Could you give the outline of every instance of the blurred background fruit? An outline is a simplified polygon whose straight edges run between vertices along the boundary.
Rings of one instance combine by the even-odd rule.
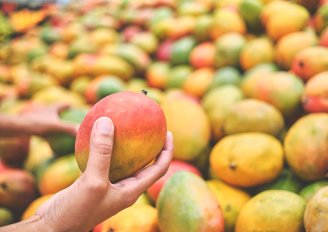
[[[328,160],[326,152],[326,134],[328,52],[328,2],[316,0],[176,0],[96,1],[90,0],[83,3],[70,2],[60,8],[51,4],[51,11],[21,0],[15,7],[1,3],[0,26],[0,114],[15,115],[31,111],[38,105],[69,104],[71,109],[58,114],[62,121],[78,125],[84,118],[86,111],[106,96],[127,90],[137,93],[146,91],[148,97],[160,105],[165,113],[168,128],[174,135],[174,159],[167,174],[147,190],[131,208],[97,226],[96,232],[108,230],[127,231],[159,231],[159,228],[173,232],[211,230],[206,228],[209,215],[190,213],[207,207],[217,214],[215,231],[265,230],[275,232],[306,231],[302,223],[305,205],[310,209],[304,219],[308,231],[318,231],[314,227],[327,219],[315,210],[315,206],[324,211],[325,198],[322,192],[310,206],[309,202],[319,189],[327,185]],[[58,133],[42,137],[0,138],[0,149],[0,195],[0,225],[16,222],[32,214],[49,194],[54,194],[72,184],[81,174],[73,157],[75,137]],[[163,193],[165,197],[160,205],[157,197]],[[222,207],[219,214],[214,207],[218,204]],[[204,180],[212,193],[204,189]],[[149,206],[136,207],[140,202]],[[123,124],[126,117],[120,116]],[[186,175],[180,171],[190,171]],[[188,209],[188,213],[178,209]]]

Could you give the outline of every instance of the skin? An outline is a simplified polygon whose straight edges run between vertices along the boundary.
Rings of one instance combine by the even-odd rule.
[[[31,135],[35,135],[44,136],[47,134],[55,132],[64,132],[75,136],[77,131],[77,127],[78,126],[62,122],[59,117],[58,114],[62,111],[70,107],[66,105],[57,105],[55,106],[40,106],[30,112],[15,116],[10,115],[6,115],[0,114],[0,137],[10,137]]]
[[[169,131],[166,138],[166,144],[154,163],[138,172],[132,177],[124,179],[112,185],[108,179],[108,174],[110,167],[111,154],[113,149],[114,127],[112,121],[106,117],[101,117],[95,123],[91,132],[90,145],[90,152],[86,170],[77,181],[67,188],[57,193],[48,201],[39,208],[35,216],[21,222],[1,228],[0,232],[13,232],[17,231],[34,232],[84,232],[89,231],[98,224],[116,214],[120,211],[132,205],[144,191],[165,174],[172,158],[173,142],[172,134]]]

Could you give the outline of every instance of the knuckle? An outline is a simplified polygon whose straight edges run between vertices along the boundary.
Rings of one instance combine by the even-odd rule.
[[[157,163],[156,167],[157,166],[159,176],[161,177],[165,175],[168,170],[168,167],[164,167],[163,165],[158,165]]]
[[[106,155],[106,154],[110,154],[112,152],[113,146],[112,144],[107,143],[102,140],[95,140],[94,143],[94,150],[98,153]]]
[[[126,207],[130,207],[132,205],[137,201],[138,197],[135,193],[133,193],[125,191],[121,196],[122,196],[122,201],[124,202],[124,206]]]
[[[90,180],[90,178],[87,178],[85,181],[84,185],[88,192],[89,192],[93,194],[98,194],[96,193],[102,194],[106,193],[108,188],[108,184],[105,182],[100,180],[94,179]]]

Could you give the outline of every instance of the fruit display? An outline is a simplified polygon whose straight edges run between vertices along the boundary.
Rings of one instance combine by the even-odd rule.
[[[66,133],[53,133],[43,136],[0,137],[0,227],[31,217],[42,204],[55,194],[73,184],[85,169],[89,155],[90,133],[95,120],[103,116],[111,117],[115,127],[114,143],[109,180],[114,183],[130,176],[152,163],[164,146],[167,130],[172,132],[174,145],[173,158],[167,173],[144,192],[135,204],[96,226],[94,232],[116,231],[165,232],[248,232],[260,231],[281,232],[327,232],[328,149],[328,1],[282,0],[142,0],[109,1],[88,0],[83,2],[75,1],[60,6],[50,3],[43,7],[24,5],[17,8],[1,3],[0,24],[0,114],[19,115],[30,112],[38,106],[66,104],[71,107],[59,113],[58,118],[79,128],[76,138]]]

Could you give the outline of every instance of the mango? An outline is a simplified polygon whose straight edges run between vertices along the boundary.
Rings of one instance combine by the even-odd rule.
[[[85,170],[89,154],[90,137],[93,124],[98,118],[104,116],[112,119],[115,129],[114,149],[111,160],[111,166],[109,175],[109,179],[114,182],[130,176],[140,169],[144,167],[152,161],[162,151],[166,138],[166,121],[164,113],[160,106],[142,93],[136,93],[125,91],[107,96],[95,104],[89,111],[80,125],[76,139],[75,148],[76,158],[79,168],[83,171]]]
[[[213,67],[215,63],[215,46],[213,43],[207,42],[203,42],[194,47],[195,48],[191,51],[190,58],[190,64],[194,67],[196,68]]]
[[[167,37],[173,40],[182,39],[186,36],[190,35],[193,31],[193,30],[195,23],[195,18],[192,16],[185,16],[181,15],[180,17],[176,18],[167,19],[166,23],[167,22],[168,23],[167,28]]]
[[[214,20],[212,15],[210,14],[206,14],[204,15],[198,16],[196,22],[195,21],[194,35],[198,41],[205,41],[209,39],[210,38],[210,34],[209,31],[213,24]]]
[[[122,44],[124,43],[115,45],[109,44],[105,47],[102,50],[102,54],[106,55],[110,55],[119,57],[123,59],[131,65],[132,65],[137,72],[141,72],[145,70],[150,63],[150,60],[148,54],[139,47],[137,45],[131,44]]]
[[[44,172],[40,176],[38,183],[38,187],[41,194],[42,195],[54,194],[64,189],[72,184],[81,174],[76,162],[74,155],[66,155],[50,162],[45,168]]]
[[[97,49],[100,49],[107,44],[115,43],[119,41],[119,35],[115,30],[107,28],[96,28],[96,29],[90,32],[90,39]]]
[[[213,69],[209,68],[201,68],[192,72],[187,78],[184,82],[183,86],[182,86],[186,93],[187,93],[193,96],[200,98],[206,93],[211,84],[213,80],[214,73]]]
[[[223,130],[223,124],[227,114],[231,105],[243,99],[243,94],[238,87],[232,86],[227,85],[222,87],[215,88],[207,93],[202,100],[202,106],[206,113],[209,119],[211,127],[212,135],[212,140],[217,141],[224,135]]]
[[[48,87],[39,91],[35,94],[33,95],[32,100],[36,102],[37,103],[45,104],[46,105],[63,103],[68,104],[72,106],[82,106],[85,104],[84,100],[81,96],[76,93],[70,92],[68,91],[64,88],[60,86],[51,86],[53,87]]]
[[[261,73],[265,74],[266,73],[270,73],[275,72],[279,70],[277,65],[274,63],[261,63],[263,64],[259,64],[254,67],[250,69],[245,71],[244,76],[245,79],[250,76],[253,75],[258,74],[256,73]]]
[[[324,187],[318,191],[311,199],[307,205],[306,208],[304,216],[304,220],[305,226],[307,232],[315,232],[326,231],[328,228],[327,222],[328,216],[327,208],[328,198],[328,187]]]
[[[319,37],[319,45],[324,47],[328,47],[328,30],[326,27],[326,29],[322,31]]]
[[[6,208],[2,207],[0,207],[0,227],[8,225],[14,223],[14,217],[11,211]]]
[[[109,75],[115,75],[119,77],[123,80],[129,80],[132,76],[135,70],[133,66],[124,59],[115,55],[111,55],[101,54],[97,55],[93,54],[81,54],[74,58],[73,63],[73,76],[77,76],[88,75],[92,76]]]
[[[316,194],[317,191],[326,186],[328,186],[328,181],[324,180],[320,180],[315,182],[310,183],[301,190],[299,194],[303,197],[306,202],[309,202],[312,197]]]
[[[284,36],[278,42],[275,49],[275,62],[282,68],[286,70],[290,69],[295,56],[297,55],[297,53],[308,47],[310,47],[315,46],[318,42],[318,40],[314,32],[308,31],[303,31],[301,32],[294,32]],[[300,44],[299,41],[303,41]]]
[[[225,232],[234,232],[234,229],[237,218],[244,204],[250,200],[250,195],[246,192],[237,188],[231,186],[219,180],[209,180],[205,182],[209,188],[214,194],[216,199],[220,205],[223,213],[225,225]]]
[[[242,84],[242,89],[245,95],[245,96],[258,99],[266,102],[271,104],[277,108],[284,116],[288,116],[292,115],[300,109],[301,103],[301,99],[303,92],[304,86],[302,81],[294,75],[290,73],[280,71],[271,73],[270,72],[260,73],[254,75],[250,75],[245,78]]]
[[[261,13],[261,20],[265,27],[267,35],[275,41],[279,40],[279,39],[288,34],[293,32],[300,31],[305,28],[310,17],[310,15],[306,8],[302,6],[295,4],[287,2],[281,1],[273,1],[266,5]]]
[[[127,83],[127,91],[137,92],[141,92],[143,88],[144,89],[147,88],[147,84],[145,80],[140,78],[135,78],[133,79]]]
[[[328,112],[328,101],[326,93],[327,93],[328,89],[328,71],[326,71],[315,75],[306,83],[302,99],[303,107],[306,111],[310,113],[323,112]]]
[[[159,225],[160,231],[165,232],[199,232],[203,231],[210,232],[224,232],[224,225],[223,216],[219,205],[216,201],[214,196],[207,187],[204,180],[192,173],[182,171],[174,174],[164,187],[160,194],[157,204]]]
[[[151,33],[147,32],[141,32],[143,33],[139,33],[134,36],[131,41],[132,43],[138,46],[146,52],[146,53],[151,54],[155,52],[158,46],[158,40],[156,36]]]
[[[111,75],[104,75],[106,76],[101,76],[96,78],[91,81],[87,87],[85,92],[85,96],[88,102],[92,104],[96,103],[98,101],[108,95],[122,91],[125,89],[125,83],[118,77]]]
[[[189,99],[185,97],[180,97],[180,98],[164,100],[161,105],[166,117],[168,130],[172,132],[174,139],[174,152],[173,154],[174,158],[189,161],[194,159],[205,149],[209,142],[210,138],[210,125],[206,115],[204,111],[200,105]]]
[[[221,86],[228,85],[234,85],[239,86],[241,82],[241,76],[238,70],[238,69],[231,67],[225,67],[218,69],[214,74],[213,80],[210,86],[210,90],[211,89]]]
[[[47,140],[49,143],[56,156],[60,156],[72,153],[74,152],[75,138],[71,135],[62,132],[60,133],[54,133],[47,135]],[[86,110],[75,108],[71,108],[60,113],[59,115],[60,119],[64,122],[78,125],[77,124],[81,123],[86,114]]]
[[[328,150],[326,140],[328,133],[328,114],[322,113],[316,114],[309,114],[297,120],[287,132],[284,142],[284,148],[287,162],[296,174],[301,178],[308,181],[313,181],[323,179],[328,171]]]
[[[27,158],[29,149],[30,137],[24,136],[22,137],[15,137],[1,138],[0,141],[0,157],[2,161],[3,162],[9,166],[16,167],[22,167],[23,164]]]
[[[306,204],[302,198],[296,194],[288,191],[280,190],[269,190],[258,194],[245,204],[238,217],[236,225],[236,232],[266,231],[275,232],[300,232],[304,231],[303,216]]]
[[[245,70],[247,70],[259,64],[264,63],[269,63],[273,61],[274,51],[273,43],[268,39],[266,38],[258,38],[250,41],[244,46],[240,54],[240,63],[241,67]]]
[[[316,11],[320,4],[320,0],[314,0],[310,1],[304,0],[292,0],[295,2],[304,6],[305,7],[312,13]]]
[[[261,31],[262,27],[260,18],[261,12],[264,6],[263,7],[264,4],[259,0],[242,0],[239,6],[239,11],[245,22],[247,26],[251,31],[255,31],[256,32]]]
[[[216,67],[220,68],[222,67],[229,66],[233,66],[238,67],[239,65],[239,59],[242,48],[245,46],[246,42],[245,38],[241,35],[237,33],[228,33],[224,35],[219,37],[216,41]]]
[[[29,204],[22,215],[22,220],[28,219],[29,218],[33,216],[37,212],[38,208],[50,199],[53,195],[54,194],[50,194],[42,196],[41,196],[36,199]]]
[[[70,58],[71,59],[76,57],[77,55],[82,54],[95,53],[97,49],[96,45],[91,41],[91,37],[87,36],[86,34],[82,34],[75,40],[71,43],[69,49],[68,54],[68,58]]]
[[[322,4],[319,8],[315,14],[313,18],[313,25],[317,32],[319,33],[321,32],[327,27],[328,23],[327,18],[328,12],[328,8],[327,4]],[[322,2],[324,2],[323,0]]]
[[[301,78],[306,81],[313,77],[315,75],[321,72],[328,71],[328,48],[317,46],[313,46],[315,47],[309,47],[302,50],[294,57],[291,68],[293,73],[294,73]]]
[[[24,169],[31,172],[33,174],[35,174],[38,167],[45,161],[52,158],[53,156],[53,152],[48,142],[43,138],[35,136],[32,136],[30,140],[28,156],[24,163]]]
[[[134,205],[130,207],[123,210],[117,214],[100,224],[95,231],[100,232],[106,232],[110,231],[121,232],[128,232],[132,231],[137,232],[158,232],[158,226],[157,211],[154,207],[147,205]]]
[[[35,181],[32,175],[26,171],[18,169],[7,169],[0,172],[0,205],[10,209],[14,212],[22,212],[28,205],[31,202],[37,197],[37,190]]]
[[[199,176],[201,176],[201,174],[197,168],[191,164],[183,161],[176,160],[172,160],[169,166],[169,168],[165,175],[148,188],[147,191],[148,196],[154,201],[152,202],[156,202],[159,194],[162,188],[169,179],[177,172],[184,171],[188,171],[193,173]]]
[[[248,132],[250,133],[245,133],[227,136],[220,140],[213,148],[210,155],[210,168],[220,179],[231,185],[239,187],[252,187],[273,181],[279,174],[282,170],[284,161],[282,144],[275,138],[273,136],[257,132]],[[256,143],[256,147],[252,145]]]
[[[156,53],[156,57],[158,61],[164,61],[169,62],[171,58],[171,53],[173,41],[169,40],[165,40],[159,45]]]
[[[192,50],[196,43],[196,41],[191,37],[185,37],[174,42],[172,46],[171,55],[171,63],[175,65],[188,64],[189,62],[189,56]]]
[[[170,67],[167,63],[161,62],[154,62],[147,68],[146,72],[146,76],[147,82],[150,87],[153,87],[163,89],[167,86],[167,84],[170,72]]]
[[[225,119],[223,123],[223,130],[226,135],[248,132],[261,132],[270,134],[276,137],[281,132],[284,126],[284,120],[282,115],[276,108],[269,104],[265,102],[254,99],[246,99],[238,102],[232,105],[229,109],[226,115]]]
[[[240,34],[244,34],[246,31],[246,26],[242,18],[237,12],[231,11],[232,10],[222,8],[215,11],[214,14],[213,23],[209,33],[212,39],[215,40],[225,34],[231,32],[239,33]]]
[[[95,65],[91,67],[91,75],[95,76],[104,75],[108,75],[110,74],[115,75],[119,77],[123,80],[129,80],[132,76],[134,72],[134,68],[124,59],[120,57],[116,56],[112,56],[100,55],[96,60],[94,64]]]
[[[191,67],[186,65],[181,65],[173,67],[170,71],[170,73],[167,80],[167,88],[182,88],[183,85],[186,80],[191,73],[192,71]]]
[[[84,95],[87,88],[90,82],[90,78],[86,76],[82,76],[73,80],[70,85],[70,89],[71,91],[79,94],[83,96]]]

